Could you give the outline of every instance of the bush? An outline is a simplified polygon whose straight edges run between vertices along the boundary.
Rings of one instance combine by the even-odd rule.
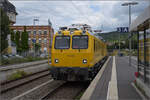
[[[37,57],[33,58],[32,56],[29,56],[25,58],[20,58],[6,59],[1,59],[1,65],[15,64],[20,63],[29,62],[41,60],[47,59],[48,58],[43,58]]]
[[[18,79],[27,75],[27,73],[23,71],[19,70],[16,70],[18,71],[12,74],[12,75],[8,77],[8,80],[14,80]]]

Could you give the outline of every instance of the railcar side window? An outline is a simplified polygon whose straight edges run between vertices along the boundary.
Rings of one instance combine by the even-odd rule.
[[[69,49],[70,47],[70,36],[56,36],[55,41],[55,49]]]
[[[72,48],[75,49],[87,49],[88,47],[88,36],[73,36],[72,39]]]

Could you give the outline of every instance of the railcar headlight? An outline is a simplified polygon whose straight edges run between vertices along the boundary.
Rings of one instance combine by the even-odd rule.
[[[58,63],[60,61],[57,59],[55,59],[55,63]]]
[[[74,32],[75,31],[70,31],[70,34],[73,34]]]
[[[85,59],[83,59],[83,63],[86,64],[87,62],[87,60]]]

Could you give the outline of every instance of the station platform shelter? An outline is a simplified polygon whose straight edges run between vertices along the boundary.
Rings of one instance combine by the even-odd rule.
[[[135,19],[130,26],[130,32],[137,34],[138,40],[138,54],[137,59],[138,59],[136,78],[136,84],[137,86],[140,90],[141,91],[147,96],[150,98],[150,6],[147,6],[149,7],[145,9],[144,12]]]

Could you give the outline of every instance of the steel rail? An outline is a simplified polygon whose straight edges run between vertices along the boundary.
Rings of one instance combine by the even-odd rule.
[[[7,81],[0,84],[1,85],[1,89],[0,93],[4,93],[8,91],[16,88],[23,85],[38,79],[49,75],[49,73],[48,69],[46,70],[44,70],[31,74],[21,78],[14,80]]]

